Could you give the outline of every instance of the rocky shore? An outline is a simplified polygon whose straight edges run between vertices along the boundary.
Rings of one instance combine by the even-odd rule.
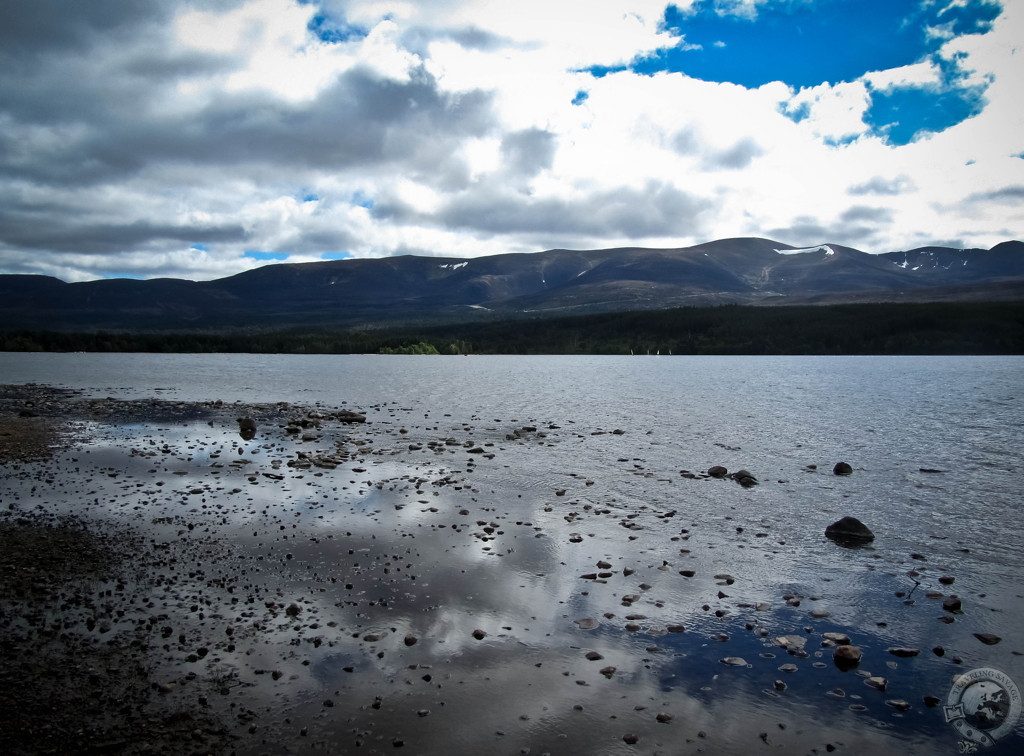
[[[977,614],[976,598],[955,590],[955,564],[927,553],[888,554],[875,527],[826,508],[799,534],[755,510],[759,489],[791,485],[778,470],[654,468],[637,452],[644,429],[579,425],[554,418],[435,418],[395,403],[364,407],[101,398],[41,385],[0,386],[0,645],[0,749],[7,753],[94,752],[129,753],[393,752],[598,753],[746,753],[773,746],[799,753],[927,750],[943,730],[939,702],[957,671],[994,653],[1005,666],[1018,655],[1020,636]],[[540,474],[550,458],[572,459],[564,450],[597,442],[620,452],[607,463],[626,479],[675,491],[666,501],[629,502],[592,469]],[[770,565],[813,542],[819,578],[813,585],[773,573]],[[849,581],[868,581],[879,594],[874,616],[852,619],[842,602]],[[857,465],[818,459],[799,471],[831,487],[858,476]],[[823,719],[803,707],[822,696],[837,707]],[[734,460],[740,448],[718,444]]]

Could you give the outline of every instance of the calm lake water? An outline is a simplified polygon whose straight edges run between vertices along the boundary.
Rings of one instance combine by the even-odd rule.
[[[1000,669],[1024,687],[1024,531],[1021,527],[1024,359],[1013,357],[498,357],[0,354],[0,383],[35,382],[86,390],[92,396],[342,405],[366,412],[369,423],[358,431],[374,450],[314,480],[308,475],[251,486],[246,500],[194,515],[226,548],[260,556],[250,574],[286,602],[300,596],[316,607],[320,633],[329,619],[345,630],[331,643],[294,649],[283,625],[268,626],[246,650],[216,655],[246,679],[282,739],[292,738],[283,718],[314,721],[323,751],[345,750],[359,729],[363,752],[390,751],[397,732],[410,752],[579,753],[802,752],[957,753],[961,736],[944,720],[943,705],[956,675],[982,666]],[[217,449],[237,449],[259,465],[290,458],[295,449],[277,441],[240,442],[236,428],[145,423],[115,428],[97,425],[80,463],[168,484],[158,497],[99,479],[100,496],[84,510],[78,493],[18,491],[47,505],[148,529],[182,503],[166,494],[202,483]],[[827,524],[848,513],[866,522],[877,536],[869,549],[842,549],[823,538]],[[839,672],[820,633],[845,632],[865,653],[859,671]],[[716,465],[752,471],[761,484],[747,490],[729,480],[690,480],[679,474]],[[131,450],[152,439],[176,451],[177,465],[140,460]],[[1019,754],[1024,748],[1023,724],[986,751]],[[790,655],[773,640],[789,633],[806,638],[806,655]],[[417,578],[398,587],[386,565],[407,559]],[[600,561],[614,565],[607,583],[580,579]],[[368,631],[393,638],[382,655],[358,637]],[[940,593],[959,595],[965,609],[959,614],[943,613]],[[495,457],[468,459],[462,443],[488,444]],[[547,436],[510,440],[506,434],[528,424]],[[888,678],[885,693],[865,685],[867,673]],[[895,645],[920,649],[913,659],[887,653]],[[831,475],[840,459],[854,466],[850,478]],[[460,447],[409,449],[454,437]],[[327,717],[321,701],[338,690],[338,703]],[[273,682],[256,670],[272,666],[285,672]],[[997,634],[1000,643],[984,646],[973,633]],[[347,601],[354,590],[384,603]],[[446,474],[466,485],[430,486]],[[495,540],[472,537],[480,520]],[[401,641],[408,632],[422,639],[409,649]],[[321,582],[330,570],[338,570],[338,584]],[[580,618],[597,619],[594,629],[580,629]],[[474,627],[488,631],[484,642],[471,638]],[[317,751],[309,739],[292,748]],[[228,499],[211,488],[210,502]]]

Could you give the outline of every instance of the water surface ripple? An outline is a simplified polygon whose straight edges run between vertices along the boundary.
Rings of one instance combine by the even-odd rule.
[[[0,383],[42,383],[81,389],[97,397],[343,406],[367,412],[366,426],[337,428],[305,443],[262,424],[255,440],[240,440],[236,427],[200,422],[95,423],[83,445],[51,462],[49,487],[36,475],[6,473],[0,481],[2,501],[75,513],[91,521],[129,524],[156,540],[190,539],[209,545],[210,565],[183,578],[168,623],[191,638],[208,638],[221,624],[236,627],[230,648],[219,635],[199,664],[172,650],[159,657],[163,676],[231,674],[244,684],[232,696],[259,715],[259,742],[243,741],[241,750],[392,752],[397,743],[416,753],[806,753],[955,753],[959,736],[923,697],[945,698],[955,675],[979,666],[996,667],[1024,686],[1024,531],[1019,527],[1024,359],[1009,357],[496,357],[0,354]],[[824,538],[825,526],[847,513],[862,519],[877,535],[869,548],[844,550]],[[858,671],[840,672],[822,632],[845,632],[865,655]],[[353,453],[337,469],[290,469],[297,451],[328,451],[340,445]],[[689,479],[713,465],[750,470],[760,482],[748,490],[729,480]],[[988,753],[1020,753],[1024,744],[1023,724]],[[805,638],[804,653],[793,655],[774,640],[785,634]],[[941,594],[961,596],[963,613],[943,612]],[[893,645],[918,648],[913,659],[890,655]],[[884,693],[864,683],[869,674],[888,678]],[[848,478],[831,474],[840,459],[855,468]],[[977,642],[976,631],[1002,637],[994,647]],[[198,595],[208,608],[198,613],[190,606]]]

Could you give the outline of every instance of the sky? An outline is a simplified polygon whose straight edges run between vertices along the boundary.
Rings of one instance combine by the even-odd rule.
[[[933,244],[984,248],[1024,234],[1024,0],[577,0],[301,0],[23,1],[5,3],[0,31],[0,273],[47,273],[71,282],[108,277],[213,279],[271,263],[415,254],[460,258],[555,248],[680,247],[720,238],[759,236],[798,246],[831,242],[879,253]]]

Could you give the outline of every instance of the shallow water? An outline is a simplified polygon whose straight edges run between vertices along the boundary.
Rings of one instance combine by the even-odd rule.
[[[187,670],[237,681],[231,698],[258,714],[254,752],[275,744],[299,750],[393,751],[396,738],[413,752],[579,753],[812,751],[954,753],[960,737],[922,697],[945,699],[954,675],[980,666],[999,668],[1024,685],[1023,535],[1018,527],[1024,361],[1019,358],[708,358],[44,355],[0,355],[0,383],[43,382],[115,397],[340,404],[366,410],[369,423],[298,444],[264,427],[254,441],[239,440],[236,428],[195,422],[94,425],[89,442],[30,475],[0,479],[0,501],[78,513],[92,520],[128,523],[160,543],[193,543],[196,563],[153,592],[175,633],[210,646],[209,656],[189,663],[185,649],[156,650],[163,678],[173,683]],[[283,465],[298,449],[329,449],[338,440],[371,442],[337,470],[296,470]],[[824,527],[846,513],[858,516],[877,534],[870,549],[843,550],[823,538]],[[845,632],[865,653],[859,671],[839,672],[820,638],[827,631]],[[713,464],[751,470],[761,484],[748,490],[729,480],[687,480],[680,470],[703,471]],[[952,624],[928,590],[958,594],[965,606]],[[494,458],[466,454],[465,446],[408,448],[447,437],[482,445]],[[791,656],[773,640],[788,633],[806,637],[806,657]],[[1024,741],[1020,726],[988,752],[1018,753]],[[612,565],[607,582],[580,579],[603,559]],[[507,440],[507,432],[534,425],[547,436]],[[904,660],[887,653],[889,646],[916,646],[921,655]],[[864,684],[867,671],[889,679],[884,694]],[[830,474],[839,459],[855,467],[848,479]],[[976,641],[975,631],[1002,636],[994,647]],[[599,620],[589,631],[574,623],[583,617]]]

